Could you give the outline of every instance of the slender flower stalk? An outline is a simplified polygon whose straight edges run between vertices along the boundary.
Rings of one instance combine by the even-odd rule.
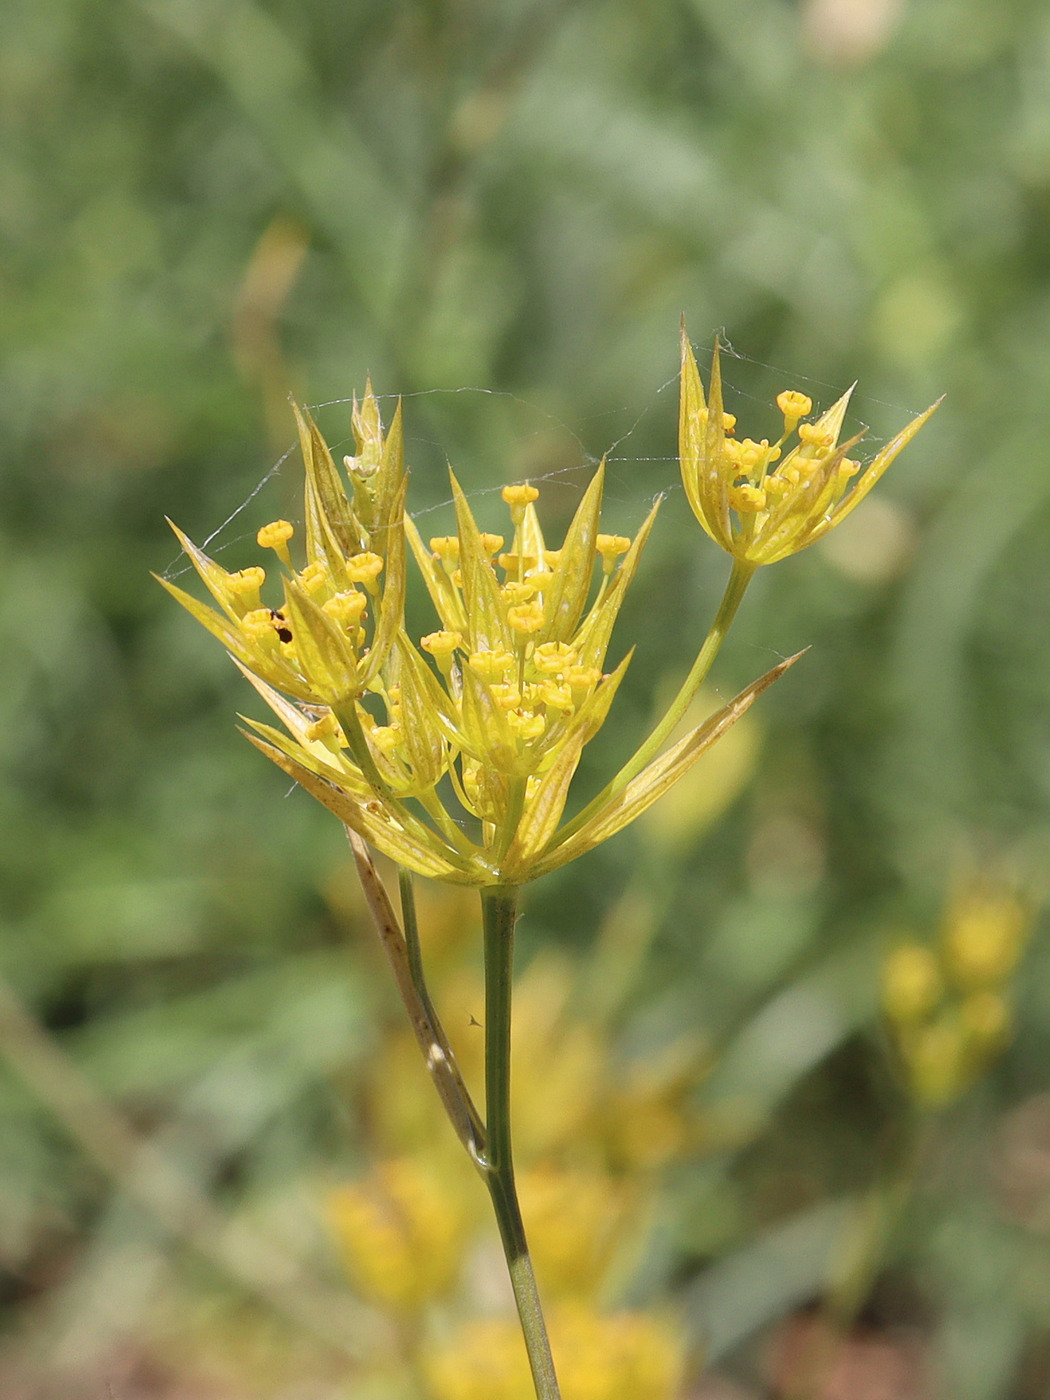
[[[735,560],[731,575],[714,621],[688,674],[674,699],[648,738],[608,784],[577,816],[562,827],[552,843],[553,850],[573,836],[603,807],[618,796],[659,753],[685,715],[698,690],[705,680],[726,636],[754,573],[754,566],[744,560]]]
[[[284,728],[246,719],[248,740],[343,821],[371,912],[431,1077],[455,1132],[489,1187],[539,1400],[557,1400],[559,1392],[516,1194],[510,1125],[510,1037],[514,931],[522,885],[586,853],[630,824],[687,772],[797,657],[778,664],[667,749],[667,745],[711,667],[756,569],[808,546],[853,509],[933,410],[919,416],[878,454],[849,493],[858,466],[844,455],[859,439],[838,443],[849,394],[809,425],[810,400],[789,390],[778,397],[785,431],[776,444],[733,439],[734,419],[723,410],[717,345],[706,399],[683,325],[680,454],[686,497],[705,531],[733,556],[733,568],[719,610],[678,694],[648,737],[594,799],[569,821],[562,820],[580,758],[608,715],[633,653],[606,669],[613,628],[656,519],[658,501],[632,539],[600,531],[604,462],[588,485],[559,548],[551,548],[540,529],[536,488],[526,482],[503,488],[509,519],[504,535],[483,532],[453,475],[456,534],[423,540],[407,511],[400,404],[387,431],[370,387],[351,415],[356,448],[342,476],[314,422],[296,410],[306,479],[301,544],[294,523],[278,519],[259,530],[257,543],[276,557],[279,596],[260,565],[229,573],[175,530],[216,607],[208,606],[164,579],[159,581],[220,640]],[[413,874],[478,888],[483,910],[486,999],[484,1120],[469,1095],[427,987],[413,898]],[[439,626],[414,641],[405,627],[406,564],[410,554],[430,595]],[[372,863],[373,848],[391,858],[399,869],[400,920]]]

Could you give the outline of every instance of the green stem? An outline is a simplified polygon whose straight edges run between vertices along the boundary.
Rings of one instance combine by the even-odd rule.
[[[648,738],[598,795],[558,832],[549,849],[554,850],[575,833],[601,808],[625,789],[630,782],[657,756],[685,714],[698,689],[707,676],[733,620],[757,566],[747,560],[735,559],[732,571],[715,618],[689,673],[674,700]]]
[[[560,1400],[560,1394],[514,1183],[510,1117],[510,1045],[513,942],[520,890],[513,886],[494,886],[481,890],[484,924],[485,1000],[486,1178],[498,1224],[538,1400]]]

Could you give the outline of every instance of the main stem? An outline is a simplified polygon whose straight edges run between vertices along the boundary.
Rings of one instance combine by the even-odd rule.
[[[495,886],[481,890],[484,926],[485,1012],[486,1165],[484,1173],[496,1216],[538,1400],[560,1400],[560,1394],[515,1188],[510,1123],[510,1036],[514,929],[518,911],[519,889],[514,886]]]

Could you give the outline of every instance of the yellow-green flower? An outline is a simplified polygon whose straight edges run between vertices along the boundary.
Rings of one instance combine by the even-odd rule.
[[[377,407],[370,389],[360,409],[354,405],[354,429],[361,455],[349,473],[354,495],[352,504],[325,443],[312,420],[296,411],[306,475],[304,512],[305,562],[298,572],[293,566],[289,547],[296,531],[290,522],[279,520],[264,526],[257,535],[259,546],[273,550],[283,568],[281,597],[266,605],[261,597],[268,573],[258,565],[231,574],[205,555],[173,524],[177,537],[221,611],[210,608],[165,579],[157,580],[224,644],[237,661],[264,682],[307,706],[345,708],[375,683],[402,626],[405,582],[405,556],[403,522],[405,485],[399,408],[388,436],[383,437]]]
[[[207,607],[170,583],[164,586],[225,644],[288,732],[249,720],[252,742],[359,835],[406,868],[432,877],[479,886],[523,883],[582,854],[626,826],[673,784],[791,662],[776,667],[630,780],[614,786],[594,810],[559,833],[559,824],[582,751],[604,722],[631,655],[605,670],[612,629],[656,515],[655,505],[633,540],[599,531],[604,465],[594,474],[559,549],[548,549],[536,511],[537,488],[523,483],[503,490],[510,518],[507,536],[483,533],[453,476],[457,534],[424,542],[406,512],[399,412],[386,436],[371,390],[353,416],[358,456],[346,459],[349,493],[314,423],[298,416],[306,470],[305,559],[298,568],[292,558],[296,532],[290,522],[276,521],[259,532],[259,544],[274,551],[282,569],[282,597],[267,605],[262,596],[267,574],[258,566],[230,575],[176,531],[220,610]],[[404,627],[406,535],[441,624],[414,644]]]
[[[777,562],[817,541],[855,509],[939,405],[935,404],[916,417],[863,467],[847,455],[864,434],[838,442],[852,388],[815,421],[807,422],[812,410],[812,400],[796,391],[783,391],[776,401],[783,418],[783,433],[775,443],[734,438],[736,419],[723,410],[719,348],[716,341],[707,399],[683,322],[681,337],[681,375],[679,447],[682,478],[689,504],[706,533],[736,559],[754,566]]]

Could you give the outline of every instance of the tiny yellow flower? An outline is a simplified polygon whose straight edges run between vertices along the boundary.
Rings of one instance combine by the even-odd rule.
[[[509,608],[507,614],[507,618],[511,628],[516,632],[523,635],[530,635],[537,632],[543,628],[545,621],[543,607],[534,603],[527,603],[522,605]]]
[[[294,527],[289,521],[279,520],[262,527],[257,534],[257,541],[260,547],[273,549],[281,560],[287,567],[291,567],[290,555],[288,550],[287,543],[294,535]]]
[[[421,638],[420,645],[426,651],[438,658],[450,656],[463,644],[462,636],[456,631],[437,631]]]
[[[601,557],[605,574],[610,574],[615,567],[617,559],[629,550],[631,542],[627,537],[599,534],[596,539],[596,550]]]
[[[786,390],[777,395],[776,403],[784,418],[785,436],[793,432],[800,419],[806,417],[811,413],[813,405],[809,397],[797,391],[791,390]]]
[[[534,502],[539,496],[538,488],[526,483],[522,483],[504,487],[501,494],[505,503],[513,509],[520,509]]]
[[[266,579],[265,570],[256,565],[229,576],[229,586],[231,593],[245,612],[259,609],[261,605],[261,591]]]
[[[838,442],[852,389],[845,394],[814,423],[799,422],[813,409],[809,398],[793,390],[783,391],[776,401],[784,417],[784,435],[778,444],[732,441],[723,411],[719,348],[716,341],[707,399],[683,322],[679,447],[682,478],[690,508],[706,532],[738,561],[755,566],[777,562],[817,541],[858,506],[902,449],[907,445],[936,409],[936,403],[913,420],[875,455],[850,491],[849,483],[860,467],[845,456],[863,434]],[[794,447],[782,450],[792,433],[798,438]]]

